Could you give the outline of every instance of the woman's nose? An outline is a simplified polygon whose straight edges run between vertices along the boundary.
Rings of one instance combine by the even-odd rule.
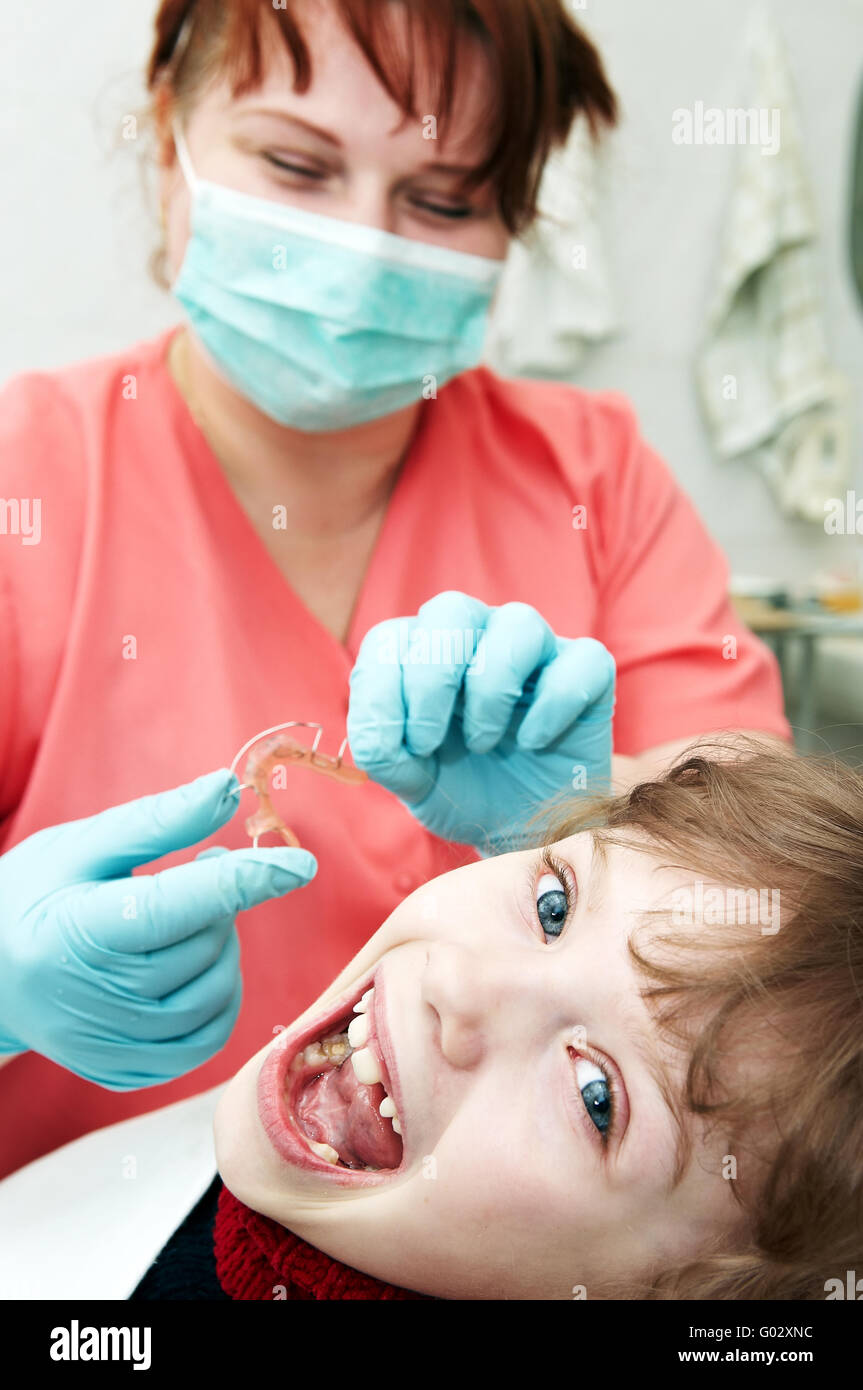
[[[333,210],[335,215],[342,219],[389,232],[396,231],[396,217],[388,187],[370,171],[367,175],[357,174],[345,190],[337,212]]]
[[[519,991],[519,980],[515,962],[510,964],[500,953],[490,962],[459,943],[439,942],[430,947],[422,979],[421,999],[438,1018],[440,1052],[453,1067],[470,1068],[476,1066],[494,1044],[496,1032],[509,1027],[512,1023],[511,1006]]]

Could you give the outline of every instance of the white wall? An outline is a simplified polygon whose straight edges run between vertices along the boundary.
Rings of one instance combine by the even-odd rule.
[[[847,543],[810,524],[783,519],[762,480],[745,465],[718,461],[711,455],[693,387],[693,358],[712,288],[724,212],[732,185],[735,150],[728,146],[679,146],[671,143],[671,111],[699,102],[723,108],[746,104],[740,57],[751,0],[589,0],[583,18],[604,56],[611,81],[622,100],[625,121],[608,146],[606,224],[625,324],[625,335],[598,347],[578,373],[581,384],[621,389],[635,404],[647,435],[671,464],[738,572],[773,575],[799,581],[812,569],[835,567]],[[863,393],[863,306],[856,301],[849,265],[848,230],[853,124],[863,71],[863,0],[773,0],[769,7],[783,35],[797,91],[801,134],[822,227],[822,262],[825,317],[832,360]],[[863,497],[862,409],[857,409],[855,459],[858,494]]]
[[[681,106],[739,104],[739,59],[748,0],[590,0],[580,17],[599,43],[624,110],[624,123],[608,147],[606,223],[625,326],[622,336],[597,348],[579,371],[579,381],[590,387],[614,387],[633,399],[647,435],[671,463],[737,570],[795,577],[838,560],[838,543],[815,527],[782,519],[762,481],[738,465],[717,463],[710,455],[692,384],[692,358],[709,292],[734,151],[727,147],[676,147],[670,139],[671,111]],[[140,107],[154,0],[0,0],[0,326],[0,382],[20,369],[56,365],[120,348],[175,321],[179,311],[147,278],[146,260],[158,237],[155,216],[142,195],[139,147],[120,138],[123,117]],[[772,0],[787,44],[799,94],[802,131],[824,231],[824,296],[832,358],[854,382],[863,382],[863,311],[853,298],[846,244],[852,126],[863,51],[863,0]]]
[[[146,262],[150,249],[158,243],[157,219],[142,195],[140,147],[121,139],[122,118],[144,104],[143,72],[149,47],[154,0],[41,0],[36,4],[0,1],[0,381],[22,368],[52,366],[118,349],[177,320],[176,307],[147,279]]]

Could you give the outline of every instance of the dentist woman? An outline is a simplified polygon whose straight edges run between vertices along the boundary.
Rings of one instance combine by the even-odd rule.
[[[576,120],[613,125],[617,107],[594,48],[553,0],[167,0],[159,6],[148,78],[160,179],[164,271],[185,321],[159,338],[97,361],[14,377],[0,394],[0,494],[40,504],[40,543],[0,538],[0,813],[3,817],[0,865],[0,1175],[88,1131],[214,1087],[313,1000],[410,890],[504,837],[531,802],[601,768],[595,740],[610,729],[616,665],[615,756],[618,785],[658,771],[695,735],[729,728],[788,738],[774,659],[737,623],[726,600],[726,564],[621,396],[503,378],[478,365],[486,321],[510,238],[531,224],[543,161]],[[290,820],[307,850],[249,850],[237,780],[222,769],[253,732],[290,719],[320,722],[331,753],[348,730],[354,757],[375,780],[357,789],[296,772]],[[405,655],[404,637],[466,634],[475,662],[432,673]],[[378,624],[390,622],[396,658],[383,657]]]

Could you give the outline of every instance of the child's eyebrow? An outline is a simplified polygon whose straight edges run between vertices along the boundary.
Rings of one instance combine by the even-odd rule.
[[[656,1025],[645,1027],[644,1022],[633,1014],[627,1021],[629,1035],[634,1048],[658,1090],[677,1132],[678,1138],[674,1168],[668,1191],[677,1187],[685,1173],[692,1153],[692,1135],[683,1088],[672,1064],[664,1055],[660,1047]],[[586,904],[589,911],[595,912],[602,903],[608,871],[608,858],[605,841],[600,828],[590,830],[592,853],[588,868],[588,882]]]
[[[586,901],[586,907],[592,913],[599,909],[603,900],[608,866],[608,861],[605,843],[599,831],[595,828],[590,831],[591,845],[591,856],[588,868],[588,889]]]
[[[658,1090],[677,1132],[677,1144],[675,1156],[675,1164],[668,1187],[669,1193],[677,1187],[685,1174],[692,1152],[692,1133],[688,1117],[690,1113],[685,1101],[683,1088],[671,1064],[663,1055],[659,1047],[656,1030],[651,1031],[634,1024],[631,1035],[634,1046]]]

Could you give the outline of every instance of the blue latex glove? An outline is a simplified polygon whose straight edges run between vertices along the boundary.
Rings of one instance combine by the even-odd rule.
[[[523,827],[541,803],[562,793],[606,792],[610,781],[615,674],[614,660],[602,644],[591,638],[558,638],[535,609],[518,602],[494,608],[458,592],[444,592],[423,605],[416,618],[387,620],[371,629],[363,640],[352,675],[347,731],[354,762],[402,800],[426,829],[443,838],[473,845],[483,853],[494,853],[530,840]]]
[[[166,1082],[203,1064],[224,1046],[236,1021],[241,1001],[240,952],[234,917],[240,911],[304,885],[317,872],[314,857],[302,848],[206,850],[196,860],[152,875],[130,876],[133,868],[204,839],[231,818],[238,806],[239,782],[225,768],[173,790],[135,800],[92,817],[41,830],[0,857],[0,1052],[36,1051],[88,1080],[112,1090],[124,1091]]]

